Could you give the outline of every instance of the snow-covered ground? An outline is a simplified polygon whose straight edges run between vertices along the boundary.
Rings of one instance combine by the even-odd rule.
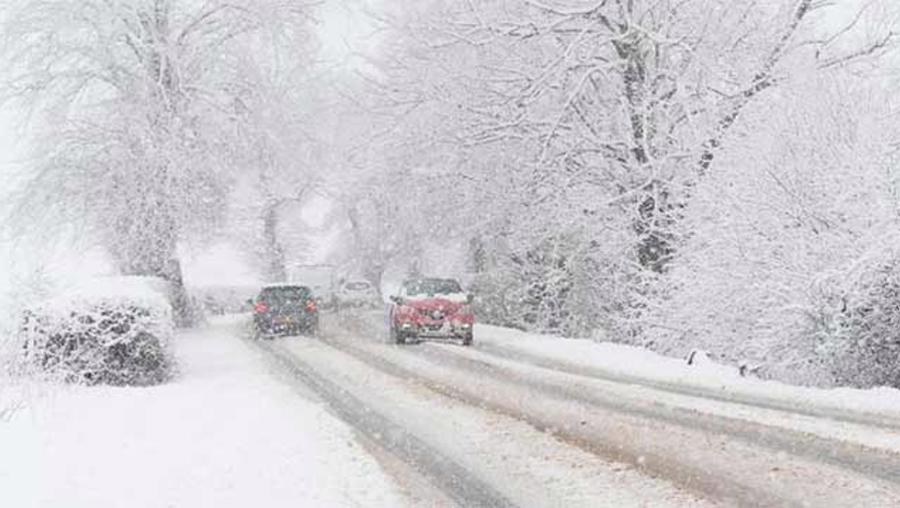
[[[332,341],[309,340],[301,337],[280,339],[274,346],[288,352],[340,387],[341,392],[357,397],[366,407],[366,411],[384,415],[401,425],[405,432],[427,444],[444,467],[449,460],[457,463],[469,475],[487,484],[515,506],[578,507],[613,506],[627,507],[708,506],[715,505],[662,479],[650,477],[622,462],[612,461],[569,445],[553,436],[518,419],[437,393],[413,376],[387,374],[334,347]],[[384,358],[384,352],[396,361],[408,353],[379,344],[364,336],[344,336],[343,340],[366,347],[372,358]],[[486,377],[482,390],[493,392],[495,388]],[[521,396],[505,394],[510,401],[519,400]]]
[[[170,384],[149,388],[72,387],[46,390],[8,420],[0,420],[0,507],[110,507],[343,506],[395,506],[404,504],[397,490],[378,465],[355,440],[353,432],[324,409],[318,400],[304,397],[274,377],[260,356],[240,341],[237,322],[224,322],[213,327],[180,335],[174,343],[181,375]]]
[[[209,506],[377,506],[440,505],[440,484],[417,488],[404,475],[447,475],[449,463],[518,505],[682,506],[733,499],[830,501],[837,505],[899,499],[887,474],[844,467],[840,461],[809,453],[816,445],[834,443],[848,457],[872,458],[872,452],[857,445],[879,449],[876,463],[893,467],[891,451],[899,451],[896,428],[860,425],[722,399],[722,395],[892,416],[897,412],[886,404],[897,393],[891,390],[816,390],[740,377],[730,368],[708,362],[693,366],[637,348],[543,336],[479,324],[474,348],[426,345],[398,347],[386,343],[380,313],[327,316],[322,339],[290,338],[266,344],[292,356],[359,403],[369,424],[376,413],[414,438],[439,455],[437,472],[416,461],[400,466],[390,460],[405,460],[382,437],[366,438],[359,421],[340,422],[302,379],[288,378],[265,351],[242,340],[247,316],[218,317],[208,328],[179,334],[174,342],[180,373],[172,383],[148,388],[87,387],[34,384],[24,389],[0,384],[0,410],[24,399],[26,406],[0,420],[0,507]],[[794,433],[798,442],[761,444],[747,438],[748,432]],[[611,455],[571,446],[571,442],[586,442]],[[678,391],[681,387],[716,393],[716,397]],[[712,447],[683,447],[685,442],[712,442]]]
[[[528,333],[512,329],[487,325],[476,325],[476,342],[481,345],[525,354],[537,358],[556,361],[577,368],[594,369],[610,376],[620,377],[627,381],[646,381],[661,386],[670,386],[674,388],[692,388],[719,398],[730,398],[752,402],[769,402],[798,409],[820,409],[851,413],[866,413],[875,417],[900,418],[900,390],[886,387],[869,389],[840,388],[826,389],[796,386],[778,382],[740,376],[736,368],[715,363],[702,356],[691,366],[685,360],[663,356],[643,348],[605,342],[571,339]]]
[[[403,380],[417,380],[432,389],[473,406],[517,417],[570,443],[588,444],[587,448],[615,461],[621,461],[690,489],[696,489],[726,505],[896,506],[900,497],[895,486],[896,456],[886,451],[869,449],[865,445],[892,449],[899,436],[887,429],[861,427],[823,417],[817,418],[654,388],[631,383],[572,373],[563,369],[533,365],[485,347],[485,342],[500,342],[483,328],[477,330],[475,348],[429,343],[399,347],[385,343],[384,333],[374,314],[354,323],[352,316],[345,319],[335,335],[325,334],[324,341],[342,352]],[[377,394],[385,393],[396,406],[404,391],[374,389],[367,401],[375,401]],[[575,341],[537,337],[553,342],[562,350]],[[512,485],[515,492],[527,492],[509,481],[492,481],[491,485]],[[325,368],[339,369],[339,360],[321,361]],[[312,356],[306,348],[296,356],[307,360]],[[489,478],[495,473],[485,469],[479,476]],[[534,481],[535,486],[560,483]],[[370,386],[369,377],[361,381]]]

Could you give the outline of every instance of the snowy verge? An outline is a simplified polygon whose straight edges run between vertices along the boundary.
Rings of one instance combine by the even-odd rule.
[[[240,324],[221,320],[210,328],[177,335],[173,348],[180,367],[180,377],[166,385],[139,388],[64,386],[42,397],[29,400],[29,405],[0,424],[0,504],[5,506],[130,507],[185,506],[197,507],[260,506],[397,506],[402,504],[390,483],[374,460],[356,443],[351,430],[332,416],[316,401],[303,399],[286,385],[272,377],[264,360],[238,339]]]
[[[689,366],[685,360],[663,356],[643,348],[605,342],[597,342],[585,339],[565,339],[489,325],[475,325],[476,344],[542,359],[550,360],[579,369],[590,369],[598,374],[637,384],[651,384],[656,387],[677,389],[682,386],[703,394],[751,404],[767,403],[801,410],[814,408],[838,412],[900,419],[900,390],[886,387],[869,389],[839,388],[825,389],[797,386],[740,375],[738,369],[715,363],[705,358]]]

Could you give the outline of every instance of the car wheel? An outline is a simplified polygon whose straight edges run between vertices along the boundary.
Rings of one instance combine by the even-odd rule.
[[[473,343],[473,334],[474,333],[470,332],[463,337],[463,343],[462,341],[463,346],[471,346]]]
[[[393,327],[391,327],[390,332],[391,338],[393,343],[398,344],[405,344],[406,340],[403,334]]]
[[[259,340],[264,336],[262,323],[255,319],[252,323],[250,332],[251,336],[254,340]]]

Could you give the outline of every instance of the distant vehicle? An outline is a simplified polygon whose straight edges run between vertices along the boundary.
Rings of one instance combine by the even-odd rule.
[[[288,270],[288,282],[305,286],[311,289],[315,296],[317,303],[323,307],[329,307],[334,305],[336,298],[336,290],[335,277],[336,269],[334,265],[326,264],[298,264],[291,266]]]
[[[276,335],[296,335],[300,334],[312,336],[318,333],[319,320],[318,305],[310,288],[305,286],[290,284],[276,284],[265,286],[256,298],[252,300],[254,325],[257,337],[262,337]]]
[[[389,322],[391,338],[396,344],[403,344],[410,340],[425,338],[461,340],[463,345],[470,346],[473,340],[474,315],[470,306],[471,296],[464,293],[458,281],[454,279],[436,278],[416,278],[406,280],[401,286],[399,294],[391,297],[392,304],[389,310]]]
[[[379,306],[382,302],[381,298],[377,289],[374,285],[365,280],[348,280],[341,285],[337,293],[337,300],[339,305],[343,307],[374,307]]]
[[[249,310],[247,300],[258,293],[260,287],[247,285],[206,285],[198,287],[191,287],[191,296],[196,298],[206,313],[213,315],[219,315],[245,312]]]

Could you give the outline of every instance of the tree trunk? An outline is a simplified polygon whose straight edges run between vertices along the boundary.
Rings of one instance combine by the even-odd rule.
[[[176,325],[183,328],[191,327],[198,324],[198,317],[196,313],[196,309],[193,305],[184,284],[181,264],[178,258],[173,256],[169,259],[161,273],[155,274],[168,282],[170,293],[168,296],[173,309]]]
[[[266,266],[265,276],[268,282],[284,282],[287,278],[287,273],[284,249],[279,241],[277,232],[279,219],[278,210],[282,202],[277,200],[271,202],[266,206],[263,219],[264,223],[263,233],[264,239],[264,253]]]
[[[182,327],[194,326],[197,322],[196,310],[192,305],[184,283],[181,264],[173,248],[168,252],[156,252],[137,258],[130,256],[128,252],[120,250],[112,254],[119,259],[119,270],[123,275],[130,276],[157,277],[167,282],[166,296],[172,306],[174,319],[177,326]],[[153,249],[153,245],[144,245],[147,250]]]

